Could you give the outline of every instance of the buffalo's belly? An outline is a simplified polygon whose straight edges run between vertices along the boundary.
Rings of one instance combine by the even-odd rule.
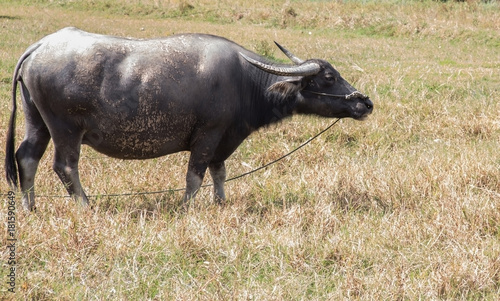
[[[189,150],[190,141],[193,125],[191,122],[182,122],[178,119],[167,122],[157,120],[154,122],[143,120],[112,120],[111,118],[106,120],[101,120],[98,124],[87,129],[81,142],[90,146],[97,151],[112,157],[126,159],[145,159],[158,157],[185,150]]]
[[[100,137],[92,133],[84,137],[83,143],[88,145],[97,151],[111,157],[122,159],[147,159],[154,158],[181,151],[188,150],[188,145],[183,141],[165,141],[161,139],[154,139],[142,140],[139,138],[134,136],[115,138]]]

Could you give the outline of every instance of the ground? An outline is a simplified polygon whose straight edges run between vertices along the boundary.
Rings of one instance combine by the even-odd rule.
[[[23,212],[17,192],[15,210],[9,209],[9,186],[1,180],[0,220],[5,226],[1,246],[0,299],[185,300],[392,300],[396,299],[497,300],[500,296],[500,108],[500,8],[496,1],[485,2],[397,1],[224,1],[99,0],[91,1],[0,1],[0,141],[4,141],[11,108],[11,83],[14,66],[26,47],[44,36],[68,25],[94,32],[143,38],[163,36],[183,32],[203,32],[225,36],[252,50],[285,63],[286,59],[273,44],[274,39],[302,58],[328,59],[351,84],[374,100],[374,112],[366,121],[343,120],[298,153],[258,173],[226,184],[228,203],[223,206],[213,204],[211,188],[201,189],[196,204],[186,212],[178,207],[182,192],[134,196],[105,196],[111,194],[155,191],[183,187],[188,156],[185,152],[147,161],[124,161],[108,158],[84,146],[80,165],[82,184],[92,197],[93,209],[86,209],[70,200],[52,168],[52,145],[42,160],[36,180],[38,198],[36,213]],[[315,117],[298,116],[251,135],[228,161],[228,175],[237,175],[262,165],[290,151],[334,121]],[[23,117],[19,110],[16,136],[18,146],[23,137]],[[15,294],[8,291],[11,268],[15,267]],[[10,232],[15,234],[15,253],[11,252]],[[15,213],[15,228],[10,227],[9,212]]]

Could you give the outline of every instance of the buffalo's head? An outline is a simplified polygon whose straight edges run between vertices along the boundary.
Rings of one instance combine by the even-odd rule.
[[[276,45],[296,64],[292,66],[280,65],[275,65],[253,59],[241,53],[241,56],[253,65],[269,73],[284,77],[268,88],[268,93],[278,95],[282,99],[288,99],[291,97],[296,99],[296,109],[297,113],[308,114],[314,114],[327,117],[334,117],[341,118],[350,117],[361,121],[373,111],[373,104],[369,97],[358,91],[348,83],[332,65],[326,61],[318,59],[303,61],[281,46],[277,42]]]

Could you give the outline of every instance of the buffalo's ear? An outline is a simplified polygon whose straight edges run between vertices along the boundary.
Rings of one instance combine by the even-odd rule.
[[[267,93],[273,101],[279,103],[290,99],[297,95],[298,92],[303,89],[302,78],[296,77],[298,78],[292,78],[277,82],[272,85],[267,89]]]

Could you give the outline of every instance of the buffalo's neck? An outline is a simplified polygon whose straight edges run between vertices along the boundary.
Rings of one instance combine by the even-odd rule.
[[[249,98],[245,106],[241,107],[244,111],[242,116],[246,116],[245,122],[252,131],[256,130],[262,127],[268,126],[274,123],[280,122],[284,118],[291,116],[295,108],[295,96],[287,99],[276,99],[267,93],[267,88],[279,81],[279,77],[265,72],[260,72],[246,88],[248,92],[246,94]]]

